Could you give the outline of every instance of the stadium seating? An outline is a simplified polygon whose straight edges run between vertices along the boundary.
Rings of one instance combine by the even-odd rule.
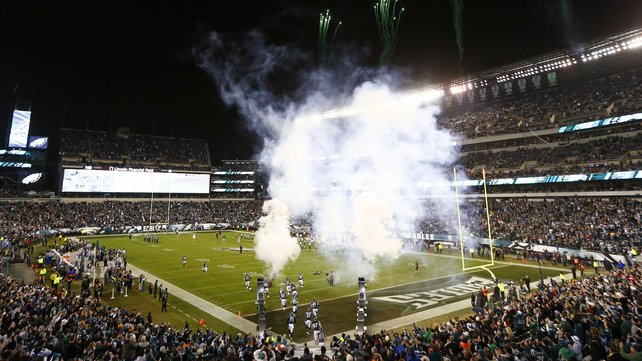
[[[571,282],[548,280],[541,291],[529,293],[523,281],[509,282],[505,294],[498,297],[472,294],[476,315],[422,327],[415,325],[413,329],[393,333],[382,330],[371,334],[336,336],[328,344],[328,356],[338,360],[466,360],[475,359],[498,360],[529,360],[550,359],[579,360],[589,356],[594,360],[619,359],[621,353],[629,359],[628,349],[642,350],[638,342],[641,332],[637,306],[630,302],[642,296],[639,282],[642,272],[638,265]],[[103,305],[87,291],[84,298],[54,290],[46,285],[30,285],[0,274],[0,308],[3,312],[0,324],[0,357],[4,360],[63,360],[135,360],[162,359],[183,360],[273,360],[295,359],[293,350],[286,339],[279,337],[261,341],[256,336],[245,334],[230,335],[209,330],[176,329],[166,324],[154,324],[150,316],[120,308],[111,308]],[[253,357],[268,341],[272,347],[264,349],[269,354],[262,357]],[[304,351],[302,359],[313,359]],[[323,360],[318,352],[314,359]]]
[[[126,226],[147,225],[154,223],[221,223],[227,223],[234,226],[254,221],[260,216],[261,202],[254,201],[171,202],[169,221],[167,202],[157,202],[155,206],[150,208],[150,202],[60,202],[53,201],[49,202],[12,202],[0,203],[0,213],[4,215],[5,221],[0,228],[0,235],[23,235],[33,234],[40,230],[67,228],[74,229],[85,227],[113,227],[115,232],[124,231]]]
[[[511,171],[516,174],[526,174],[529,170],[525,167],[534,168],[534,172],[528,172],[528,175],[544,175],[551,174],[550,168],[560,168],[565,170],[561,174],[573,174],[570,172],[598,172],[616,169],[623,170],[638,169],[642,156],[638,150],[642,150],[642,132],[633,133],[629,132],[624,135],[603,136],[598,139],[581,142],[574,142],[566,145],[555,143],[546,147],[519,148],[515,150],[506,150],[475,152],[463,156],[459,161],[465,168],[469,169],[485,167],[490,174]]]
[[[642,199],[621,197],[601,198],[564,197],[552,199],[533,199],[513,198],[490,200],[492,238],[510,241],[525,242],[560,247],[590,250],[607,251],[623,255],[631,247],[637,247],[642,237]],[[431,216],[426,217],[417,229],[429,234],[459,234],[457,221],[441,210],[442,214],[433,207],[430,212]],[[482,236],[487,233],[487,227],[485,206],[481,200],[464,203],[463,227],[474,234]]]
[[[396,360],[403,357],[407,360],[585,360],[604,360],[629,359],[642,348],[639,342],[641,320],[637,314],[637,307],[630,302],[640,297],[640,288],[629,283],[637,283],[642,275],[641,269],[637,266],[629,269],[611,271],[605,275],[590,277],[574,282],[547,281],[543,291],[532,295],[525,292],[523,282],[518,281],[507,288],[508,301],[499,302],[491,300],[484,308],[476,308],[477,314],[469,317],[402,331],[394,334],[383,331],[363,337],[355,342],[362,345],[367,357],[374,359]]]
[[[638,198],[616,197],[606,198],[574,197],[547,199],[528,199],[514,198],[491,200],[490,205],[493,238],[510,241],[529,242],[553,246],[608,251],[621,254],[642,240],[642,200]],[[111,228],[113,232],[125,232],[127,227],[145,225],[152,223],[226,223],[232,226],[246,225],[256,221],[260,218],[262,202],[258,201],[228,201],[192,202],[186,201],[172,202],[168,220],[167,202],[160,202],[152,209],[150,222],[150,204],[146,202],[127,202],[111,201],[86,203],[76,202],[12,202],[0,203],[0,214],[4,215],[5,222],[0,228],[0,235],[26,237],[40,230],[59,229],[76,229],[84,227]],[[459,229],[453,218],[432,208],[417,228],[425,233],[456,235]],[[473,234],[484,235],[487,231],[485,207],[482,201],[472,201],[464,204],[463,223]],[[296,224],[309,225],[309,220],[299,219]]]
[[[60,152],[62,159],[63,165],[111,165],[166,168],[179,169],[209,170],[211,165],[207,143],[203,140],[164,137],[134,134],[112,133],[85,130],[61,129],[61,147]]]
[[[570,282],[547,280],[544,289],[531,294],[520,275],[507,284],[507,298],[472,294],[473,316],[392,333],[383,330],[361,336],[341,337],[328,342],[329,356],[338,361],[541,360],[595,360],[640,359],[640,354],[627,355],[627,350],[642,351],[642,268],[635,264]],[[556,134],[554,127],[642,111],[642,70],[637,69],[586,81],[566,83],[540,90],[476,103],[444,106],[437,120],[440,127],[464,138],[455,167],[478,180],[484,168],[489,178],[572,174],[642,169],[642,132],[639,123],[578,132]],[[106,306],[90,295],[62,294],[45,285],[30,285],[0,274],[0,360],[73,360],[171,360],[295,360],[286,340],[277,338],[266,355],[260,356],[261,341],[255,336],[173,328],[166,324],[154,324],[141,313]],[[579,195],[563,197],[491,198],[489,208],[492,238],[523,243],[625,254],[642,243],[642,199],[640,195],[591,197]],[[262,201],[215,201],[189,200],[147,202],[121,201],[76,202],[69,200],[0,201],[0,240],[2,245],[23,245],[58,230],[79,234],[82,227],[94,227],[116,233],[129,231],[131,227],[163,223],[223,223],[233,228],[254,225],[261,215]],[[62,129],[60,133],[60,153],[63,166],[109,165],[207,171],[213,170],[206,141],[114,132]],[[428,211],[415,230],[428,234],[455,235],[460,230],[457,220],[443,208],[427,205]],[[478,198],[463,201],[462,222],[467,233],[485,237],[488,227],[484,202]],[[532,185],[539,189],[580,190],[576,184]],[[26,193],[10,188],[0,190],[0,198],[23,197]],[[308,216],[291,221],[305,228],[313,226]],[[638,179],[621,186],[627,189],[641,188]],[[257,178],[250,174],[233,176],[240,181]],[[313,360],[328,361],[319,354]],[[593,71],[613,71],[596,67]],[[222,196],[237,197],[223,191]],[[312,361],[310,354],[301,358]],[[626,341],[622,348],[617,340]]]
[[[636,170],[642,165],[641,138],[639,124],[623,125],[578,132],[564,133],[549,132],[541,136],[536,135],[534,131],[559,127],[563,125],[577,124],[585,121],[639,112],[642,107],[642,82],[640,70],[632,70],[608,77],[559,87],[525,95],[519,95],[490,102],[447,107],[437,121],[443,127],[473,140],[469,142],[464,141],[460,148],[461,156],[457,163],[471,179],[481,179],[481,170],[485,168],[488,178],[497,178],[519,176],[537,176]],[[507,138],[497,137],[510,133],[521,134]],[[635,186],[629,183],[616,185],[620,188]]]
[[[626,72],[609,77],[543,91],[529,95],[516,96],[512,98],[470,105],[454,106],[447,108],[438,118],[438,122],[442,127],[470,138],[484,136],[520,132],[555,127],[568,121],[579,122],[594,117],[598,118],[607,114],[607,109],[613,104],[612,112],[613,115],[640,109],[642,98],[642,80],[640,70]],[[554,114],[556,121],[550,122]]]

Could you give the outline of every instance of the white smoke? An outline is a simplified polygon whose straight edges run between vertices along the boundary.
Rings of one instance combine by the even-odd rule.
[[[257,256],[268,264],[272,272],[279,272],[288,260],[296,258],[300,251],[288,237],[289,223],[284,218],[289,211],[294,218],[309,215],[314,230],[326,250],[348,250],[349,254],[341,256],[347,263],[344,271],[364,273],[373,270],[372,261],[396,259],[403,245],[397,234],[402,231],[412,232],[428,207],[425,199],[434,195],[454,200],[453,191],[448,184],[451,173],[446,170],[455,162],[457,149],[452,146],[455,139],[446,131],[438,129],[435,118],[438,109],[421,92],[413,96],[396,91],[389,86],[389,76],[374,76],[354,87],[352,92],[344,93],[345,82],[334,88],[305,87],[309,82],[323,87],[331,82],[307,81],[325,76],[341,79],[340,74],[321,72],[303,76],[301,71],[293,71],[292,82],[298,82],[296,97],[277,96],[265,82],[270,72],[278,72],[277,65],[291,64],[293,58],[301,60],[299,53],[279,47],[265,45],[257,34],[251,34],[253,48],[238,50],[240,45],[228,46],[214,33],[206,50],[197,54],[201,64],[214,78],[225,101],[236,106],[251,126],[265,140],[258,158],[270,174],[268,190],[273,199],[265,209],[269,214],[261,220],[261,228],[257,234]],[[456,219],[456,205],[452,200],[432,205],[451,222]],[[331,119],[321,119],[317,115],[334,108],[338,103],[347,111]],[[260,74],[244,74],[243,69],[252,69]],[[368,72],[354,70],[360,75]]]
[[[297,258],[301,249],[296,239],[290,236],[290,216],[287,205],[278,199],[273,199],[263,203],[263,211],[264,215],[259,219],[259,228],[255,235],[255,250],[257,257],[268,265],[268,274],[272,275],[279,273],[288,262]]]
[[[351,231],[355,238],[356,248],[362,251],[363,257],[368,260],[376,260],[377,257],[394,256],[399,254],[401,250],[401,242],[392,235],[390,231],[395,229],[395,222],[392,207],[371,191],[367,191],[358,194],[353,201],[353,208],[355,216]]]

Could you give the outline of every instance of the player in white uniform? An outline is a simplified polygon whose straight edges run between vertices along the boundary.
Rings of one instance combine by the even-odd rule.
[[[318,344],[319,340],[319,333],[320,333],[322,328],[321,325],[320,321],[317,319],[315,319],[312,324],[313,333],[315,342],[315,344]]]
[[[298,275],[298,279],[299,287],[303,288],[304,286],[303,276],[300,272]]]
[[[298,307],[298,297],[294,297],[293,295],[292,300],[292,313],[296,314]]]
[[[325,346],[325,342],[326,336],[325,332],[322,327],[319,331],[317,339],[318,339],[318,343],[319,347],[323,347]]]
[[[196,234],[194,233],[192,237],[193,241],[194,244],[196,238]]]
[[[203,264],[202,271],[203,273],[207,273],[208,271],[208,267],[207,262],[204,262]]]
[[[296,319],[296,318],[293,312],[288,316],[287,320],[287,324],[289,333],[289,337],[292,338],[293,336],[294,326]]]
[[[311,317],[312,319],[312,312],[310,308],[308,308],[305,312],[305,320],[306,334],[310,335],[309,334],[310,330],[311,330],[312,322]]]
[[[186,266],[187,260],[187,256],[183,256],[182,263],[184,268]]]
[[[250,285],[251,276],[247,273],[245,273],[244,276],[245,284],[245,288],[250,291],[252,290],[251,286]]]
[[[286,278],[286,289],[287,295],[290,295],[292,290],[292,285],[289,279],[290,278]]]
[[[318,318],[318,309],[319,305],[315,298],[313,298],[311,302],[311,306],[313,314],[315,319]]]
[[[283,289],[280,289],[279,294],[280,292],[280,298],[283,311],[284,310],[286,309],[287,301],[285,291],[284,293]]]

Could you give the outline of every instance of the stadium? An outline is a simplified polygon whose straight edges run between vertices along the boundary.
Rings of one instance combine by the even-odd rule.
[[[204,5],[159,6],[159,18],[138,23],[135,6],[119,27],[98,18],[78,19],[44,10],[14,44],[17,55],[1,62],[5,138],[0,154],[0,248],[2,256],[0,275],[0,360],[373,360],[638,360],[642,354],[642,268],[638,265],[642,236],[642,25],[604,17],[602,26],[590,25],[604,5],[559,2],[562,29],[527,35],[519,52],[500,42],[494,47],[507,53],[493,57],[478,48],[486,35],[464,33],[462,13],[482,8],[457,0],[441,6],[398,1],[373,2],[375,11],[338,21],[359,7],[354,4],[291,5],[273,9],[248,10],[237,4],[205,10]],[[414,59],[425,23],[411,13],[427,9],[446,12],[448,18],[429,26],[449,61]],[[41,50],[50,56],[69,47],[62,38],[86,40],[85,56],[97,58],[85,65],[35,55],[28,40],[43,36]],[[296,35],[280,22],[316,21],[320,11],[318,48],[295,43]],[[354,37],[364,35],[369,50],[354,56]],[[533,25],[542,20],[530,6],[518,7]],[[471,19],[469,26],[492,33],[495,26]],[[20,5],[6,6],[10,17],[26,13]],[[617,11],[634,15],[640,6],[632,2]],[[371,39],[358,30],[367,20],[374,31]],[[226,18],[247,11],[247,25]],[[150,40],[149,33],[157,30],[168,38]],[[174,55],[156,59],[171,47]],[[106,67],[103,74],[92,73],[98,65]],[[160,30],[168,18],[177,22]],[[39,26],[55,29],[43,35]],[[265,20],[278,17],[279,26]]]

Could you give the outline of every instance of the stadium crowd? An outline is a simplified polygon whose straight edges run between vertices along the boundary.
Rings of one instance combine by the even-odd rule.
[[[597,139],[583,143],[545,148],[521,148],[516,150],[491,152],[490,151],[470,153],[462,157],[459,162],[465,167],[470,169],[484,164],[490,171],[503,168],[514,169],[521,167],[527,161],[535,162],[536,166],[563,166],[589,163],[593,164],[606,163],[606,161],[616,161],[630,151],[642,149],[642,131],[631,137],[615,136]],[[630,162],[632,166],[638,165]]]
[[[23,235],[34,234],[38,231],[56,229],[75,229],[85,227],[113,228],[115,232],[123,232],[133,226],[144,226],[155,223],[224,223],[234,227],[254,221],[260,216],[261,202],[254,201],[171,202],[168,213],[168,202],[158,202],[151,204],[147,202],[118,202],[114,201],[96,202],[50,202],[6,202],[0,203],[0,214],[4,220],[0,228],[0,235]]]
[[[638,123],[619,125],[590,129],[579,132],[560,133],[556,132],[552,134],[535,136],[519,136],[507,139],[473,143],[462,142],[460,152],[467,153],[486,150],[528,146],[533,145],[541,145],[547,143],[557,144],[564,146],[583,140],[589,140],[600,137],[609,136],[639,131],[640,126]]]
[[[532,293],[523,285],[519,289],[509,282],[508,293],[500,292],[498,283],[493,291],[483,287],[471,299],[475,315],[423,327],[415,326],[413,330],[394,333],[383,331],[373,334],[336,336],[315,355],[305,346],[302,355],[294,355],[294,348],[285,337],[266,335],[259,337],[252,335],[218,333],[208,328],[193,330],[187,325],[182,329],[152,322],[152,315],[102,305],[100,299],[85,291],[82,296],[63,292],[57,287],[50,287],[46,282],[30,284],[2,275],[0,281],[0,355],[3,360],[221,360],[267,361],[290,360],[322,361],[331,359],[341,361],[373,360],[384,361],[499,360],[563,360],[572,361],[589,360],[638,360],[642,351],[642,319],[639,301],[642,297],[642,269],[636,265],[580,279],[559,280],[549,279],[541,290]]]
[[[124,161],[129,165],[143,164],[141,165],[153,165],[170,164],[179,166],[187,164],[204,165],[210,165],[207,145],[205,141],[193,139],[173,138],[155,136],[132,134],[125,136],[119,136],[115,133],[83,130],[62,129],[61,134],[61,146],[60,153],[64,160],[67,157],[73,158],[84,157],[86,162],[97,161],[110,161],[114,164],[118,164]]]
[[[555,115],[557,119],[586,114],[586,118],[597,112],[603,112],[598,117],[603,115],[612,104],[611,114],[618,115],[623,112],[632,112],[639,109],[642,105],[642,80],[640,70],[631,71],[605,78],[566,86],[562,86],[532,94],[517,96],[492,102],[490,101],[469,105],[454,106],[445,110],[438,118],[438,123],[443,127],[470,137],[475,137],[524,131],[531,129],[539,129],[559,125],[549,120]]]
[[[540,293],[514,292],[498,296],[498,292],[486,292],[482,289],[477,296],[485,299],[483,307],[474,307],[476,314],[470,317],[422,327],[415,326],[414,330],[391,334],[384,331],[373,335],[367,335],[358,341],[363,347],[363,359],[384,360],[506,360],[638,360],[642,354],[642,320],[639,303],[642,271],[638,265],[628,269],[619,269],[603,274],[578,280],[562,281],[550,280]]]
[[[621,253],[632,247],[639,247],[642,241],[642,202],[639,198],[613,197],[604,199],[587,197],[565,197],[561,198],[531,200],[519,198],[491,200],[490,207],[493,238],[561,247],[589,249]],[[5,221],[0,226],[0,234],[9,239],[18,240],[33,237],[39,232],[65,229],[72,232],[84,227],[96,227],[114,232],[126,232],[134,226],[150,225],[150,204],[146,202],[119,202],[111,201],[84,203],[50,201],[46,202],[10,202],[0,203],[0,214]],[[197,224],[210,223],[223,224],[228,227],[243,228],[254,225],[261,214],[262,201],[227,201],[191,202],[182,201],[171,203],[169,223]],[[426,205],[431,209],[420,223],[418,231],[437,234],[457,234],[458,227],[447,213],[450,208]],[[469,201],[462,205],[463,223],[472,233],[482,235],[487,231],[485,207],[482,201]],[[160,202],[151,208],[151,224],[168,222],[167,202]],[[304,217],[296,224],[309,225]]]
[[[491,216],[493,238],[514,241],[569,248],[602,251],[624,254],[632,247],[640,247],[642,243],[642,200],[635,198],[615,197],[606,199],[586,197],[569,197],[544,200],[533,200],[518,198],[491,200],[489,205]],[[423,232],[429,234],[458,234],[456,219],[447,214],[453,210],[446,207],[434,207],[431,215],[423,219],[419,228]],[[485,206],[481,200],[469,202],[463,205],[462,225],[472,233],[483,236],[488,231]]]
[[[137,312],[102,305],[99,298],[70,295],[60,297],[46,285],[30,285],[6,276],[0,276],[0,307],[3,312],[0,322],[0,359],[7,360],[175,360],[221,359],[247,351],[257,343],[251,335],[237,336],[217,333],[209,329],[194,332],[187,328],[174,328],[167,324],[153,324],[151,315],[143,315]],[[245,359],[237,357],[232,359]]]
[[[520,169],[496,169],[486,170],[486,175],[487,179],[498,178],[531,177],[553,176],[613,172],[640,170],[642,167],[642,162],[629,161],[616,161],[590,162],[581,164],[550,166]],[[461,170],[466,174],[469,179],[483,179],[483,169],[475,168],[477,169],[467,169]],[[616,187],[623,190],[636,189],[638,185],[634,183],[620,184],[616,185],[609,183],[608,188]],[[576,191],[580,190],[582,185],[573,182],[571,185],[566,187]],[[522,192],[514,188],[512,189],[502,189],[502,192]],[[563,190],[564,186],[559,184],[555,186],[557,190]],[[533,189],[535,191],[543,191],[541,187]],[[604,185],[596,190],[604,190]],[[490,189],[489,192],[495,191],[495,189]]]

